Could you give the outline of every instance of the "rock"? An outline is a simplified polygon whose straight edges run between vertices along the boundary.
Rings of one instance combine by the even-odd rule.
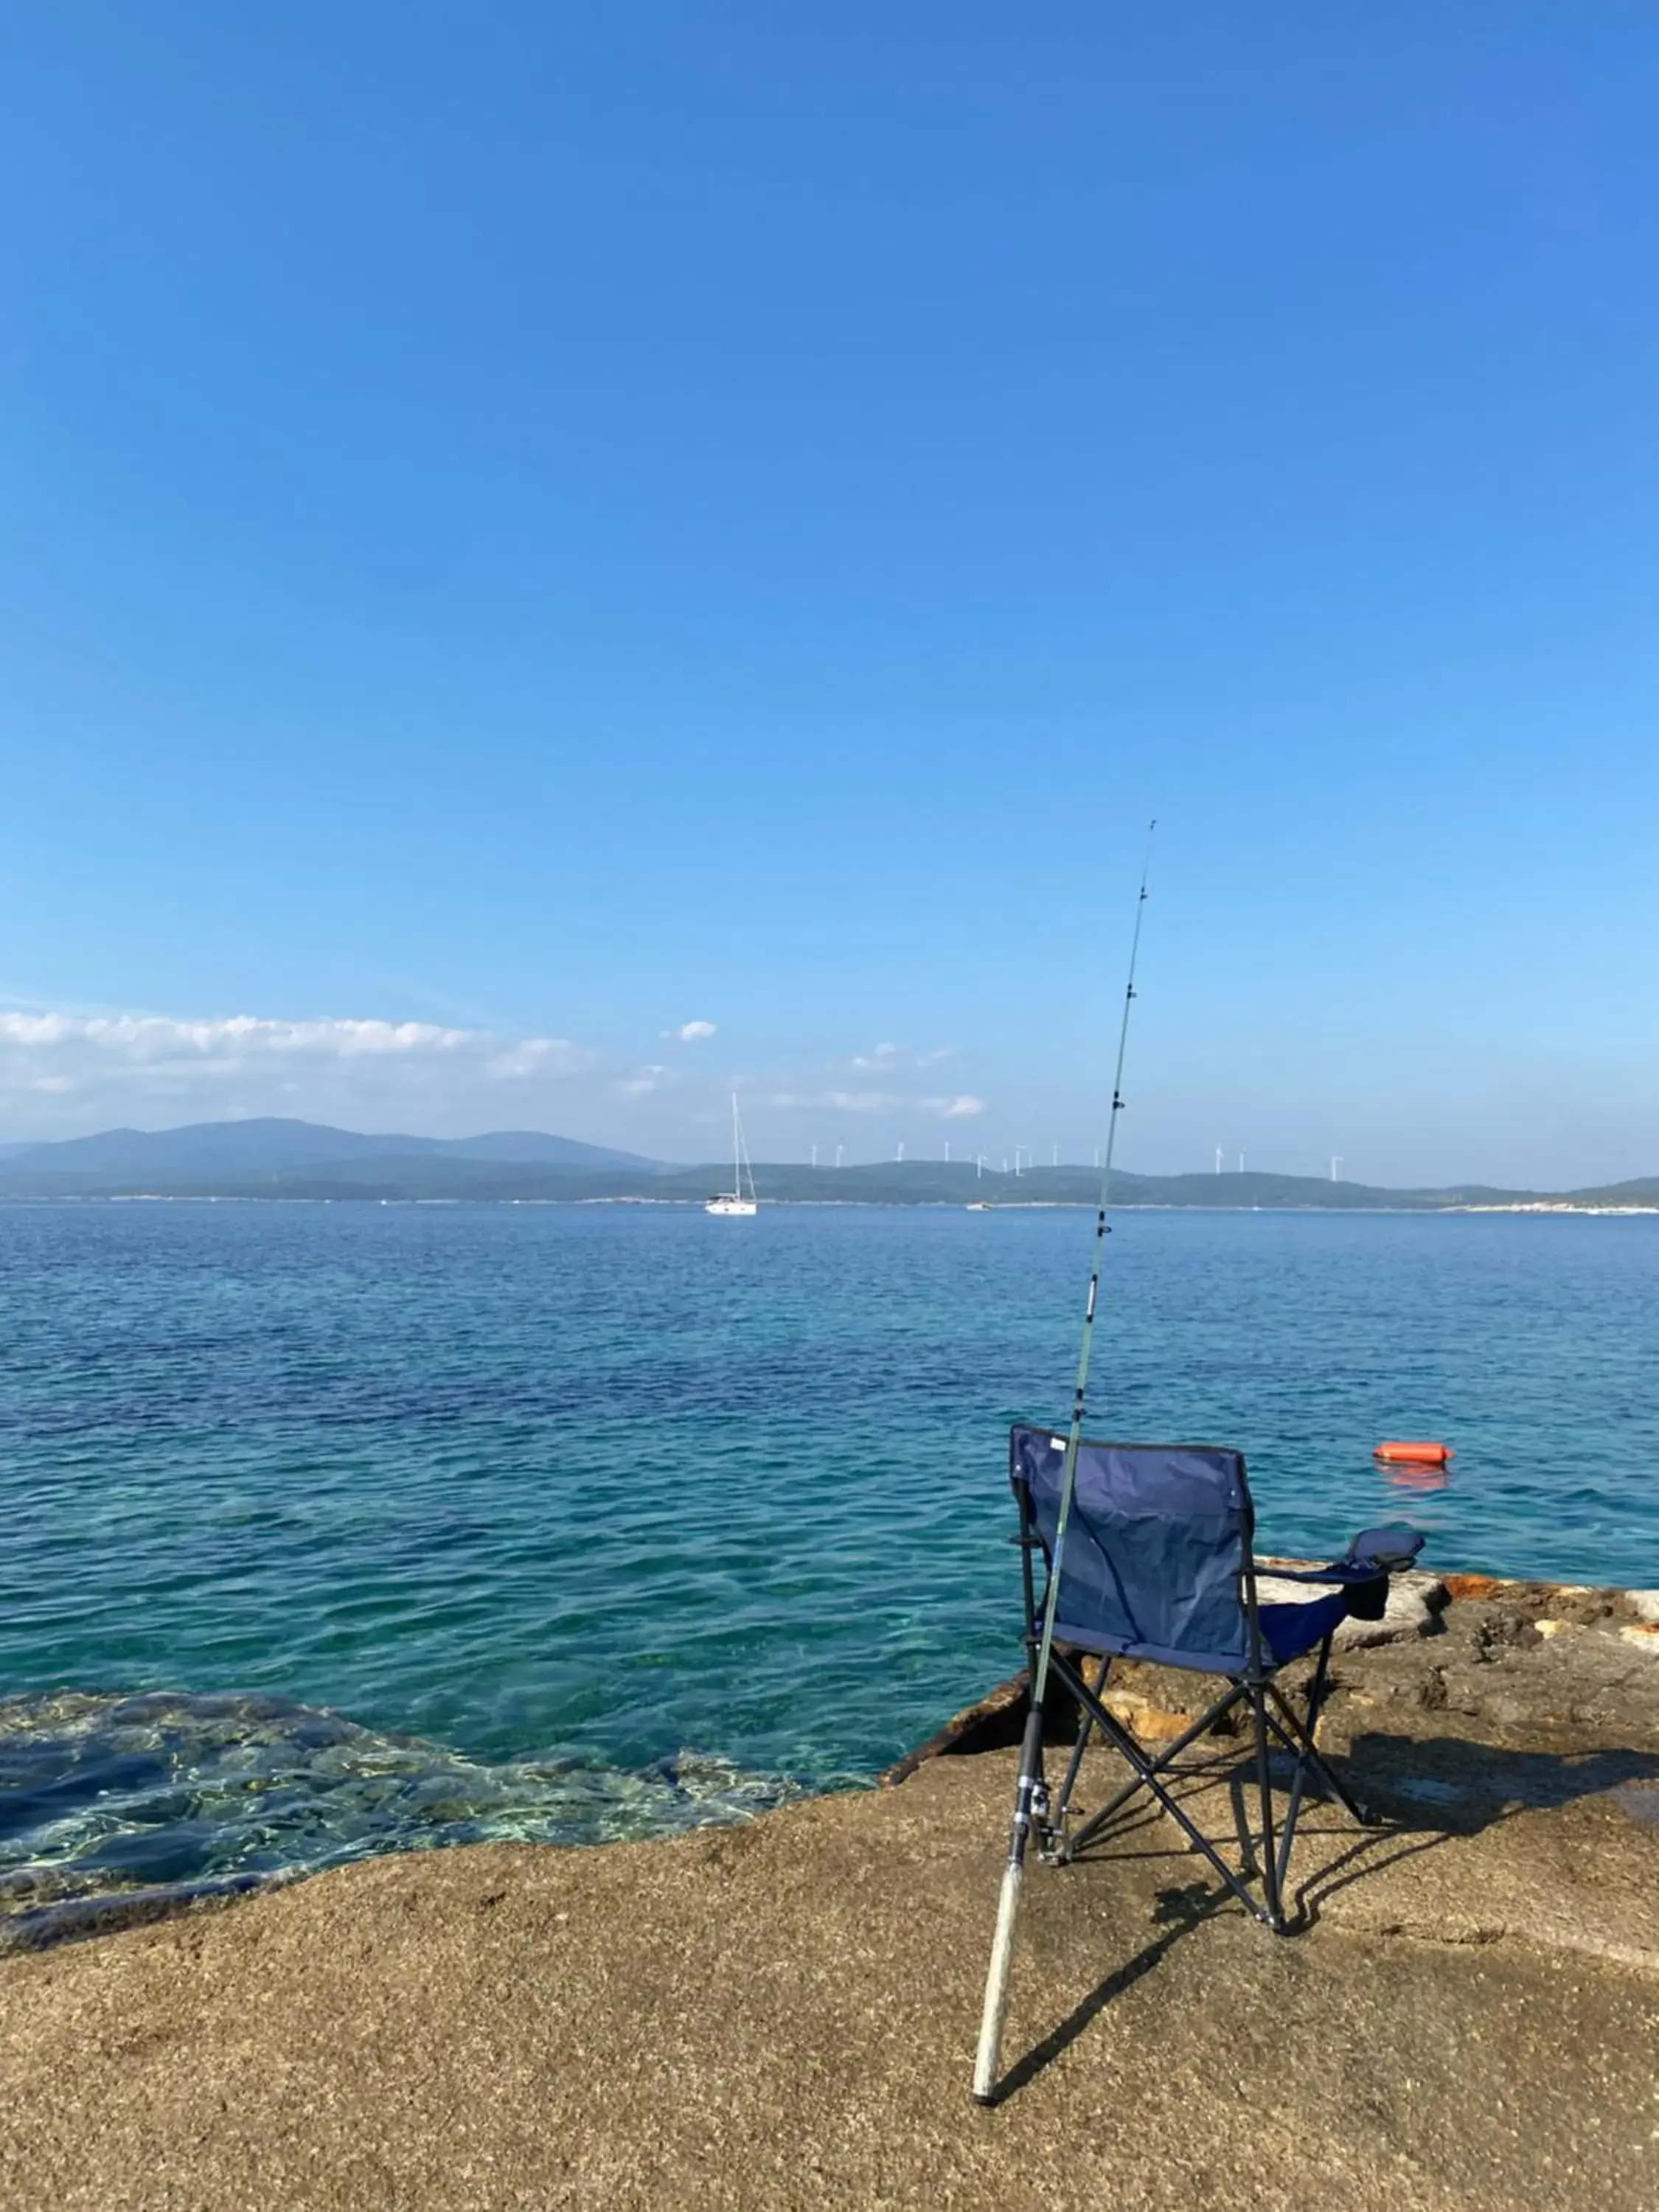
[[[1517,1612],[1504,1610],[1486,1613],[1477,1617],[1469,1626],[1468,1638],[1476,1663],[1489,1663],[1501,1651],[1533,1647],[1543,1639],[1536,1625]]]
[[[1172,1741],[1190,1728],[1198,1717],[1195,1711],[1168,1709],[1153,1705],[1132,1691],[1108,1694],[1104,1700],[1107,1710],[1143,1741]]]
[[[1023,1737],[1029,1710],[1029,1680],[1024,1669],[953,1716],[933,1736],[903,1756],[878,1777],[878,1787],[895,1787],[934,1758],[967,1756],[1018,1746]],[[1050,1675],[1044,1699],[1044,1741],[1050,1743],[1073,1741],[1078,1729],[1078,1705],[1054,1674]]]
[[[1444,1577],[1446,1591],[1452,1601],[1462,1601],[1474,1599],[1489,1599],[1500,1595],[1506,1585],[1498,1578],[1480,1573],[1458,1573]]]
[[[930,1760],[902,1790],[836,1794],[730,1829],[580,1851],[497,1844],[360,1863],[189,1922],[130,1930],[0,1964],[0,2169],[14,2212],[262,2212],[388,2206],[403,2212],[509,2212],[527,2206],[766,2212],[1004,2212],[1011,2205],[1294,2209],[1343,2204],[1413,2212],[1654,2212],[1659,1837],[1644,1801],[1659,1765],[1620,1729],[1610,1753],[1571,1741],[1502,1750],[1458,1739],[1438,1716],[1412,1737],[1394,1711],[1345,1756],[1389,1825],[1370,1833],[1310,1805],[1290,1865],[1293,1909],[1314,1924],[1287,1943],[1247,1920],[1167,1820],[1142,1819],[1093,1857],[1058,1869],[1028,1862],[998,2107],[975,2113],[967,2093],[1012,1796],[1013,1753]],[[1355,1678],[1437,1663],[1456,1637],[1388,1647],[1348,1663]],[[1231,1776],[1182,1801],[1231,1856]],[[1121,1769],[1097,1753],[1083,1770],[1085,1802],[1103,1804]],[[1549,1670],[1556,1647],[1542,1644],[1482,1674]],[[1655,1675],[1611,1635],[1601,1639],[1626,1675]]]
[[[1455,1573],[1443,1578],[1449,1599],[1460,1603],[1498,1607],[1536,1623],[1543,1617],[1574,1626],[1633,1619],[1659,1621],[1659,1591],[1629,1591],[1618,1588],[1508,1579],[1482,1574]]]
[[[1328,1712],[1337,1736],[1353,1732],[1361,1712],[1388,1716],[1389,1728],[1457,1723],[1516,1742],[1589,1734],[1628,1744],[1659,1740],[1659,1666],[1642,1665],[1637,1652],[1659,1657],[1659,1594],[1419,1572],[1395,1577],[1382,1620],[1345,1622],[1334,1639],[1339,1655]],[[1109,1708],[1145,1742],[1167,1742],[1181,1734],[1224,1686],[1220,1680],[1150,1663],[1117,1662],[1107,1690]],[[888,1771],[883,1783],[899,1782],[936,1758],[1013,1747],[1023,1734],[1026,1707],[1024,1675],[1002,1684]],[[1262,1602],[1306,1602],[1332,1586],[1291,1583],[1272,1571],[1297,1562],[1264,1560],[1257,1587]],[[1051,1683],[1045,1741],[1069,1741],[1076,1731],[1076,1706]],[[1237,1708],[1217,1732],[1236,1735],[1241,1725]],[[1450,1602],[1455,1587],[1474,1590],[1476,1598]]]

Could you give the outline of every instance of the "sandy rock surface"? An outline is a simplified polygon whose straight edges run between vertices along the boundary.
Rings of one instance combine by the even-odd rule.
[[[1624,1640],[1634,1608],[1598,1595],[1516,1596],[1454,1597],[1433,1633],[1345,1656],[1324,1740],[1384,1824],[1365,1832],[1316,1806],[1294,1873],[1301,1932],[1276,1940],[1216,1893],[1167,1820],[1138,1815],[1093,1858],[1029,1875],[999,2106],[973,2108],[967,2084],[1014,1772],[1012,1752],[992,1747],[929,1758],[895,1788],[820,1801],[672,1841],[568,1851],[499,1845],[371,1862],[203,1915],[0,1960],[0,2203],[10,2212],[322,2212],[322,2208],[888,2206],[1293,2212],[1334,2204],[1653,2212],[1659,2175],[1659,1659]],[[1236,1814],[1224,1783],[1189,1799],[1206,1832],[1225,1838]],[[1134,1690],[1159,1712],[1193,1687],[1178,1676]],[[1083,1793],[1097,1802],[1114,1771],[1091,1753]]]

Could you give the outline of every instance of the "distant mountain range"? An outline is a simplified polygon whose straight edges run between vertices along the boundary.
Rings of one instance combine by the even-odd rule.
[[[455,1161],[654,1173],[659,1164],[639,1155],[538,1132],[494,1132],[471,1138],[447,1139],[397,1133],[368,1134],[294,1119],[270,1117],[193,1124],[154,1133],[123,1128],[54,1143],[7,1148],[0,1170],[9,1187],[18,1177],[70,1178],[113,1186],[158,1176],[165,1182],[267,1176],[385,1161]]]
[[[181,1197],[528,1200],[699,1200],[729,1183],[730,1164],[685,1168],[540,1132],[495,1132],[463,1139],[356,1133],[295,1120],[271,1118],[198,1124],[155,1133],[122,1129],[62,1142],[0,1149],[0,1194],[19,1197]],[[1253,1172],[1152,1176],[1123,1173],[1115,1177],[1114,1196],[1120,1205],[1231,1209],[1443,1210],[1472,1206],[1659,1206],[1659,1176],[1558,1194],[1472,1185],[1401,1190],[1315,1177]],[[756,1170],[762,1200],[902,1204],[1088,1205],[1099,1194],[1096,1170],[1068,1166],[981,1176],[972,1164],[910,1161],[833,1169],[761,1163]]]

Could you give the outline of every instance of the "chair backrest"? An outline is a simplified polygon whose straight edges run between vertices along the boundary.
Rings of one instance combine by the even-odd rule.
[[[1056,1637],[1092,1650],[1218,1673],[1240,1674],[1254,1657],[1253,1509],[1242,1454],[1205,1444],[1151,1444],[1085,1441],[1079,1447],[1056,1610]],[[1065,1437],[1048,1429],[1016,1424],[1011,1433],[1010,1478],[1052,1565],[1065,1459]]]

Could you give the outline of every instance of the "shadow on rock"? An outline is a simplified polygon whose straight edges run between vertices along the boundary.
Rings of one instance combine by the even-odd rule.
[[[1430,1827],[1451,1835],[1472,1835],[1521,1810],[1560,1808],[1586,1797],[1609,1796],[1625,1810],[1624,1798],[1659,1780],[1659,1752],[1627,1748],[1592,1748],[1576,1753],[1492,1746],[1455,1736],[1419,1737],[1376,1732],[1358,1735],[1339,1768],[1378,1813],[1388,1813],[1394,1825]]]

